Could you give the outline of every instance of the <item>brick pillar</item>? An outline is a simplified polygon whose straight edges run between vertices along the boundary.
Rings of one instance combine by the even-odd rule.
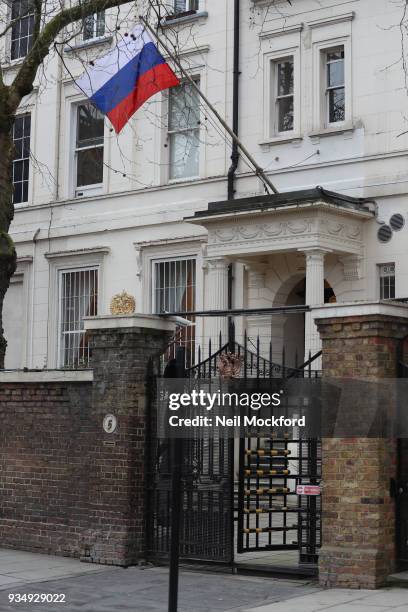
[[[88,546],[88,561],[125,566],[136,563],[144,555],[145,537],[145,461],[147,411],[146,392],[146,376],[149,357],[160,356],[174,329],[174,324],[155,316],[134,315],[130,316],[103,316],[85,320],[90,337],[94,378],[91,413],[92,429],[90,433],[91,447],[88,451],[89,461],[89,529],[85,536]],[[117,430],[111,434],[105,433],[102,424],[105,414],[114,414],[117,418]]]
[[[390,479],[396,476],[396,441],[389,439],[354,438],[350,439],[323,439],[322,544],[319,560],[319,570],[320,582],[323,586],[353,588],[376,588],[382,585],[387,577],[395,569],[395,503],[390,494]],[[367,305],[335,305],[315,310],[315,320],[322,339],[323,347],[322,363],[324,376],[373,380],[396,377],[396,352],[399,340],[408,334],[408,309],[390,304],[378,303]],[[357,406],[350,406],[350,412],[357,410]]]

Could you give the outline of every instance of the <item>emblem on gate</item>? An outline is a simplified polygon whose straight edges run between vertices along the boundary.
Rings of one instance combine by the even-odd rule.
[[[117,427],[117,417],[111,414],[108,414],[104,417],[103,422],[103,428],[106,433],[110,434],[114,433]]]
[[[238,376],[241,370],[243,362],[243,357],[234,353],[228,351],[228,352],[223,353],[219,356],[218,365],[217,364],[219,375],[220,373],[221,378],[230,379]]]

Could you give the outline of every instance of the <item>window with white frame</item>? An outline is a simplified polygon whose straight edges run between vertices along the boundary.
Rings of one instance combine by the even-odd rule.
[[[33,42],[34,22],[35,20],[32,0],[12,0],[11,7],[11,42],[10,55],[12,60],[18,59],[26,56],[31,48]]]
[[[272,77],[273,99],[273,106],[272,110],[273,116],[271,124],[275,134],[285,132],[293,131],[294,127],[294,61],[293,56],[282,59],[276,60],[272,62]]]
[[[380,299],[391,299],[395,298],[395,263],[389,263],[385,264],[380,264],[379,267],[380,289]]]
[[[30,145],[31,123],[31,114],[16,116],[12,132],[14,148],[14,154],[12,168],[13,198],[13,204],[28,202],[29,177],[30,161]]]
[[[341,45],[328,50],[324,50],[325,84],[326,110],[326,120],[328,124],[332,124],[345,121],[346,114],[345,101],[345,56],[344,45]]]
[[[153,309],[155,313],[174,312],[185,312],[194,311],[196,307],[196,260],[193,258],[177,258],[177,259],[153,261]],[[179,327],[176,331],[176,345],[184,346],[186,351],[186,363],[192,365],[194,359],[195,349],[195,327],[193,325],[189,327]],[[190,321],[194,322],[194,318],[190,317]]]
[[[65,368],[81,368],[88,367],[90,358],[90,348],[87,334],[84,329],[83,317],[88,316],[96,316],[98,312],[98,267],[88,267],[79,269],[60,270],[59,277],[59,366]]]
[[[169,179],[172,180],[199,177],[199,148],[200,126],[200,107],[199,94],[188,81],[169,90],[168,125],[169,160]],[[194,78],[195,83],[199,86],[199,78]]]
[[[178,14],[191,11],[197,11],[199,7],[199,0],[174,0],[174,14]]]
[[[76,184],[76,188],[99,185],[103,183],[104,133],[104,116],[91,103],[81,103],[76,108],[76,137],[75,150]]]
[[[83,19],[83,40],[85,41],[94,39],[103,36],[105,33],[105,11],[100,11],[100,12],[89,15]]]

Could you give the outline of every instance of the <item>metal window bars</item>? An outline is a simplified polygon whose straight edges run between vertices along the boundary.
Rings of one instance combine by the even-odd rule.
[[[179,258],[179,259],[159,261],[154,262],[154,309],[156,313],[162,313],[174,311],[186,312],[195,310],[196,298],[196,260],[192,258]],[[165,357],[166,361],[175,357],[175,350],[177,346],[185,347],[186,367],[191,367],[194,362],[196,349],[195,316],[186,316],[194,324],[190,327],[177,327],[174,340]]]
[[[88,368],[91,355],[88,338],[84,328],[83,317],[88,316],[96,316],[98,312],[98,267],[84,269],[61,271],[60,276],[60,304],[59,347],[59,359],[60,367],[73,369]]]

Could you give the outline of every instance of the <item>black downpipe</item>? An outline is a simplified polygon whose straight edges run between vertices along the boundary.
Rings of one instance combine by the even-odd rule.
[[[239,88],[240,66],[239,56],[240,46],[240,0],[234,0],[234,31],[233,84],[233,109],[232,128],[235,134],[238,136],[239,130]],[[235,176],[238,165],[239,157],[240,157],[237,142],[236,144],[235,139],[232,143],[232,151],[231,158],[232,162],[228,172],[228,200],[234,199],[235,193]]]

